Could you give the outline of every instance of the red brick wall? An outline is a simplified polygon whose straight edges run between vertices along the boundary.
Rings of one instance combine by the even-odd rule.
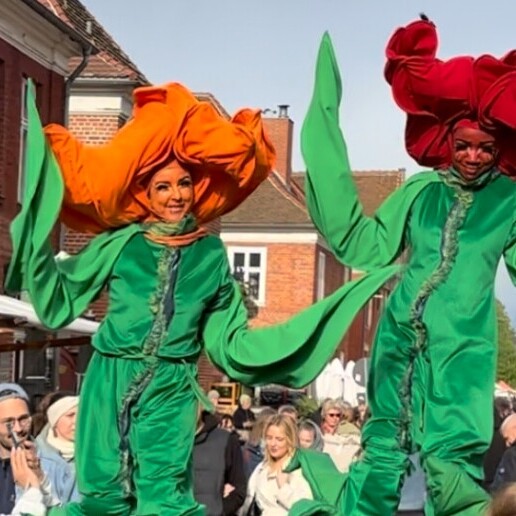
[[[280,174],[288,185],[290,180],[291,170],[292,143],[293,141],[293,122],[288,118],[264,118],[263,120],[266,133],[276,149],[276,163],[275,170]]]
[[[37,90],[37,101],[43,123],[56,122],[62,123],[64,115],[64,105],[65,99],[64,78],[40,65],[4,41],[0,39],[0,230],[2,237],[0,241],[0,280],[3,285],[5,267],[10,257],[11,250],[8,226],[18,210],[17,195],[18,175],[20,155],[20,134],[22,82],[24,77],[29,77],[34,80]]]

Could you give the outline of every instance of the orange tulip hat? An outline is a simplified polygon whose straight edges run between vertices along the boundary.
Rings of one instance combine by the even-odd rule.
[[[98,233],[144,220],[151,214],[147,192],[148,181],[153,173],[174,159],[192,174],[194,193],[193,213],[200,225],[223,215],[238,206],[268,175],[274,166],[275,150],[264,132],[260,110],[241,109],[229,120],[220,114],[210,103],[198,101],[190,91],[178,83],[170,83],[162,86],[141,87],[134,91],[133,117],[106,144],[95,146],[81,143],[64,127],[54,124],[45,127],[45,133],[62,172],[65,189],[61,218],[66,225],[81,232]]]

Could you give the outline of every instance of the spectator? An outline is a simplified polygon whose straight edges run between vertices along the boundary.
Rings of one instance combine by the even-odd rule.
[[[321,419],[322,417],[321,429],[324,436],[328,434],[332,435],[336,434],[342,417],[342,412],[340,403],[336,400],[332,399],[328,399],[323,402],[321,409]]]
[[[360,429],[361,429],[369,417],[370,415],[368,407],[364,400],[359,400],[358,403],[356,414],[356,423]]]
[[[503,422],[500,428],[500,432],[505,442],[507,448],[504,452],[501,460],[496,471],[494,480],[491,486],[492,491],[496,491],[507,483],[516,482],[516,414],[510,414]]]
[[[489,490],[494,480],[497,470],[506,448],[505,442],[500,430],[504,418],[501,416],[505,411],[499,409],[495,399],[493,420],[494,426],[494,430],[490,446],[485,455],[483,464],[484,470],[484,478],[483,485],[485,489]]]
[[[76,479],[75,462],[75,428],[79,397],[62,392],[54,392],[44,397],[40,404],[42,408],[47,407],[46,412],[47,421],[36,440],[43,469],[50,480],[53,495],[62,503],[80,500]],[[42,412],[41,407],[37,412]]]
[[[234,432],[235,428],[233,418],[230,414],[225,414],[221,416],[219,427],[230,432]]]
[[[220,394],[217,390],[213,389],[207,393],[207,396],[210,401],[213,405],[215,412],[218,412],[219,409],[218,404],[220,398]]]
[[[244,444],[243,449],[244,468],[247,480],[249,479],[254,470],[264,459],[264,438],[263,436],[265,427],[270,418],[276,415],[276,411],[269,407],[265,407],[260,412],[253,427],[250,432],[248,441]]]
[[[30,438],[31,418],[28,396],[24,390],[17,384],[3,383],[0,386],[0,514],[11,514],[15,504],[15,480],[14,482],[11,460],[11,451],[16,443],[13,442],[13,435],[21,445]],[[30,457],[29,465],[35,466],[37,462],[36,456]]]
[[[277,415],[269,419],[265,427],[265,459],[260,463],[251,476],[249,482],[246,500],[244,507],[243,514],[263,514],[263,516],[275,516],[286,515],[294,503],[302,499],[313,499],[311,489],[300,468],[288,473],[284,471],[294,454],[298,445],[296,428],[291,418],[287,416]],[[257,511],[253,513],[253,506],[256,506]]]
[[[297,424],[298,420],[298,412],[296,408],[292,405],[290,405],[286,404],[279,407],[278,412],[279,415],[283,415],[288,416],[292,418],[295,424]]]
[[[237,434],[218,428],[218,419],[209,413],[199,411],[198,426],[195,438],[193,454],[194,484],[194,494],[196,501],[205,505],[206,516],[227,516],[235,514],[243,503],[246,495],[246,482],[244,473],[242,455]]]
[[[306,449],[311,449],[322,452],[323,450],[324,443],[322,434],[320,429],[313,421],[309,420],[304,420],[300,423],[298,431],[299,447]]]
[[[32,443],[26,442],[20,447],[11,449],[10,459],[14,481],[21,493],[11,513],[11,516],[20,516],[29,514],[33,516],[45,516],[47,513],[47,509],[58,504],[57,500],[53,499],[49,482],[38,464],[30,468],[27,457],[25,446],[33,447]]]
[[[516,513],[516,483],[512,482],[502,487],[494,496],[490,504],[487,514],[487,516],[514,516]]]
[[[352,462],[357,459],[361,449],[360,444],[360,436],[356,434],[349,434],[343,437],[337,433],[342,416],[342,407],[340,401],[329,399],[324,402],[321,409],[322,423],[321,427],[324,442],[323,451],[331,457],[336,467],[342,472],[347,472]]]
[[[347,402],[343,401],[341,404],[342,418],[337,430],[337,434],[344,436],[351,434],[360,435],[360,430],[355,423],[355,412],[351,404]]]
[[[252,400],[249,395],[244,394],[239,397],[239,406],[236,410],[233,415],[233,419],[236,429],[241,430],[248,430],[252,427],[255,420],[255,416],[251,408]]]

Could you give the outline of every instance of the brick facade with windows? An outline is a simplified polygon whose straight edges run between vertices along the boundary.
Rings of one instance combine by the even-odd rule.
[[[81,53],[86,41],[74,30],[63,25],[59,18],[51,13],[43,13],[41,8],[23,0],[13,0],[0,3],[0,230],[2,237],[0,241],[0,279],[3,291],[4,276],[11,256],[11,245],[8,227],[18,211],[23,189],[23,157],[27,124],[24,107],[28,79],[32,80],[35,87],[37,104],[42,124],[51,122],[64,123],[65,119],[67,65],[70,58]],[[12,321],[2,318],[0,325],[0,347],[25,340],[30,331],[26,326],[16,329]],[[4,352],[0,354],[0,380],[24,380],[16,377],[16,366],[24,361],[20,353]],[[55,230],[53,242],[57,247],[59,237],[59,228]]]
[[[284,106],[280,106],[278,117],[265,119],[265,127],[277,150],[276,169],[254,194],[235,210],[223,218],[221,235],[229,251],[230,263],[235,271],[238,265],[231,250],[235,248],[240,250],[265,248],[267,258],[266,273],[261,280],[265,292],[263,302],[258,303],[258,316],[251,321],[252,326],[257,327],[283,322],[319,299],[330,294],[357,274],[336,260],[311,222],[305,206],[304,187],[305,173],[292,173],[291,160],[293,126]],[[379,292],[358,315],[335,354],[340,358],[354,360],[368,355],[384,299],[388,293],[388,287]],[[371,215],[386,197],[404,181],[404,171],[374,171],[353,173],[365,214]]]

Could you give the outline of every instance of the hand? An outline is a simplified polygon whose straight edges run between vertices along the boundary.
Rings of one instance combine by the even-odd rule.
[[[225,498],[231,494],[235,489],[236,488],[232,485],[230,484],[226,484],[224,485],[223,498]]]
[[[254,423],[250,421],[246,421],[243,423],[243,427],[246,429],[252,428],[253,424]]]
[[[41,481],[43,476],[40,466],[40,460],[37,454],[37,449],[35,444],[31,441],[25,440],[22,444],[19,449],[23,450],[25,455],[28,467],[32,469],[38,476]]]
[[[25,450],[19,447],[20,448],[12,448],[11,453],[11,464],[14,480],[17,485],[24,489],[31,487],[40,487],[40,480],[38,474],[29,466]]]

